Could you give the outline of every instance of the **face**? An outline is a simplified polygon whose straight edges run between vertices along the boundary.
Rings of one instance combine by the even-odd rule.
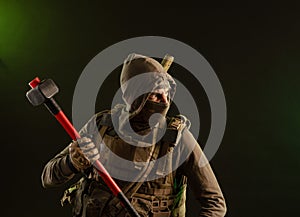
[[[160,103],[160,102],[164,103],[168,103],[169,102],[168,99],[168,91],[163,89],[158,89],[160,90],[157,90],[153,92],[148,96],[148,100],[151,100],[149,101]]]

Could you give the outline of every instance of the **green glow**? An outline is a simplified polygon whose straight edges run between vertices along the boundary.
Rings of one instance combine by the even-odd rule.
[[[35,69],[36,65],[37,65],[47,58],[46,54],[44,53],[45,47],[49,41],[49,29],[51,26],[50,18],[53,17],[53,11],[50,10],[51,14],[46,6],[37,4],[31,5],[13,1],[9,2],[0,2],[0,57],[1,61],[0,66],[1,76],[5,76],[5,74],[16,76],[24,76]]]
[[[10,4],[1,1],[0,6],[0,55],[3,62],[4,57],[7,58],[12,58],[18,51],[22,44],[23,39],[25,34],[26,24],[28,20],[24,13],[18,4],[14,3],[10,3]]]

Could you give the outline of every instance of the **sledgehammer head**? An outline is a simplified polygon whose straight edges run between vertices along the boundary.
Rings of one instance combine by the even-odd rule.
[[[39,78],[36,78],[29,83],[29,84],[32,88],[31,90],[26,93],[26,96],[30,102],[33,106],[37,106],[43,104],[46,100],[51,98],[59,92],[59,89],[52,79],[47,79],[43,81],[40,81]]]

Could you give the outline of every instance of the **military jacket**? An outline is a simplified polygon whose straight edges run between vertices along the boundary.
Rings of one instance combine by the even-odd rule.
[[[183,116],[179,117],[167,118],[167,130],[162,138],[156,143],[149,146],[134,146],[129,144],[120,138],[109,118],[111,118],[111,111],[107,110],[97,114],[84,126],[80,132],[83,136],[95,130],[95,124],[97,129],[100,134],[94,134],[93,139],[100,151],[100,161],[112,176],[118,185],[130,200],[133,206],[141,216],[153,216],[157,217],[172,216],[185,216],[185,191],[187,184],[191,189],[200,205],[198,216],[205,217],[211,216],[220,217],[225,215],[226,211],[226,207],[225,200],[217,180],[211,167],[207,161],[199,145],[189,130],[188,124],[186,120]],[[69,192],[72,197],[68,200],[73,206],[73,216],[97,217],[104,216],[128,216],[125,210],[113,196],[111,192],[98,175],[94,168],[90,168],[85,172],[80,180],[71,187],[77,190]],[[66,147],[45,165],[42,175],[42,183],[44,187],[52,187],[59,186],[69,181],[75,176],[76,172],[72,166],[69,157],[69,149]],[[155,162],[149,170],[143,168],[150,165],[144,162]],[[123,162],[130,162],[126,167],[122,167]],[[146,171],[146,177],[141,176],[142,171]],[[142,183],[136,190],[136,183]]]

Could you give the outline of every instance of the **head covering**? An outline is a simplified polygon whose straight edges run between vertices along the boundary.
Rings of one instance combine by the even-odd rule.
[[[140,141],[147,137],[151,138],[150,132],[153,125],[163,127],[164,121],[162,121],[161,117],[165,117],[170,105],[170,103],[174,96],[176,88],[176,84],[173,78],[166,72],[161,64],[156,59],[139,54],[131,53],[124,61],[120,77],[120,81],[122,93],[122,97],[126,105],[114,115],[113,119],[117,125],[118,133],[121,138],[129,143],[132,141]],[[161,89],[167,91],[168,95],[168,103],[158,102],[153,102],[147,99],[151,93],[156,92]],[[162,115],[152,115],[159,112]]]
[[[159,89],[163,89],[168,91],[169,102],[173,99],[176,89],[176,84],[173,78],[166,72],[161,64],[156,60],[150,57],[139,54],[132,53],[125,59],[121,73],[120,80],[121,87],[123,95],[122,96],[126,104],[127,111],[131,113],[131,117],[132,117],[139,113],[144,106],[150,93],[155,92]]]

